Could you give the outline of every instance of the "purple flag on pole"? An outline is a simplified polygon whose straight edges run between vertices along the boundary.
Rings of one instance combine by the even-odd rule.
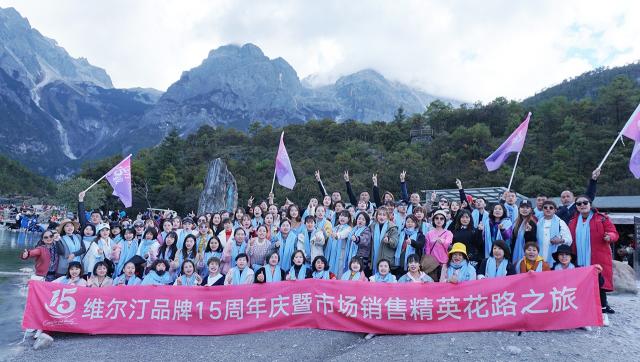
[[[635,178],[640,178],[640,105],[638,105],[623,129],[622,134],[630,139],[634,140],[635,144],[632,154],[630,159],[629,166],[630,171],[634,174]]]
[[[531,112],[529,112],[526,118],[510,136],[502,143],[498,149],[487,158],[485,160],[486,167],[490,171],[495,171],[502,165],[511,152],[521,152],[527,135],[528,128]]]
[[[278,181],[278,183],[282,186],[292,190],[296,182],[296,178],[295,178],[289,157],[283,140],[284,134],[284,130],[281,135],[279,147],[276,158],[276,174]]]
[[[113,195],[118,197],[123,203],[126,208],[131,207],[132,203],[131,176],[131,155],[129,155],[117,165],[108,172],[105,177],[113,188]]]

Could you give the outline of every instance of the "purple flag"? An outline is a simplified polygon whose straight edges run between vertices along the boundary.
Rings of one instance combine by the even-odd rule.
[[[276,174],[278,181],[278,183],[282,186],[292,190],[295,185],[296,181],[288,154],[285,147],[283,138],[284,136],[284,130],[281,135],[279,147],[276,158]]]
[[[131,155],[129,155],[117,165],[108,172],[105,177],[113,188],[113,195],[119,197],[126,208],[131,207],[132,203],[131,176]]]
[[[511,152],[521,152],[527,135],[528,128],[531,112],[529,112],[526,118],[510,136],[502,143],[498,149],[487,158],[485,159],[485,163],[489,171],[495,171],[502,165]]]
[[[639,104],[623,128],[622,134],[630,139],[634,140],[635,144],[632,154],[630,159],[629,166],[630,171],[634,174],[635,178],[640,178],[640,106]]]
[[[629,164],[629,168],[635,177],[636,178],[640,178],[640,142],[636,141],[632,153]]]

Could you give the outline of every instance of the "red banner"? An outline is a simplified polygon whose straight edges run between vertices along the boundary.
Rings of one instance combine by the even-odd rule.
[[[456,285],[436,283],[420,284],[390,284],[342,281],[312,280],[279,282],[273,284],[209,287],[140,286],[96,288],[75,287],[31,280],[22,327],[74,333],[111,334],[221,335],[298,328],[316,328],[330,330],[385,334],[400,334],[499,330],[508,331],[533,331],[567,329],[602,325],[596,270],[590,267],[564,271],[522,274],[509,277],[468,282]]]

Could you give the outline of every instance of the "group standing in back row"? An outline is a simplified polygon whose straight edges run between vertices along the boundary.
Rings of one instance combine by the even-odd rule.
[[[280,208],[275,203],[273,194],[255,206],[251,197],[246,208],[181,217],[169,212],[157,218],[151,217],[107,223],[99,210],[93,210],[87,219],[84,204],[84,193],[79,194],[78,221],[63,220],[57,229],[45,231],[37,248],[23,251],[21,258],[36,258],[36,279],[94,287],[147,284],[171,284],[181,286],[266,283],[309,278],[380,282],[444,282],[457,283],[471,280],[500,277],[523,272],[539,272],[594,265],[601,271],[601,304],[605,313],[613,312],[606,302],[606,292],[613,290],[611,244],[617,241],[619,235],[608,217],[592,207],[600,169],[592,173],[586,193],[577,197],[567,190],[561,194],[561,208],[544,195],[538,195],[534,206],[529,200],[518,201],[515,192],[507,190],[498,204],[489,205],[484,198],[467,195],[460,181],[456,179],[460,200],[432,197],[431,201],[423,204],[418,193],[409,194],[404,170],[400,175],[400,199],[387,190],[381,194],[374,174],[372,196],[364,190],[357,198],[352,189],[348,172],[344,173],[349,204],[344,202],[339,192],[327,193],[318,170],[315,175],[321,194],[321,198],[311,198],[304,210],[288,200]]]

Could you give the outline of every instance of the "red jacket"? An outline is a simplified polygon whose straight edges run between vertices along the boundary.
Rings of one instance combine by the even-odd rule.
[[[609,291],[613,291],[613,276],[611,243],[617,242],[619,235],[615,227],[608,217],[604,214],[600,213],[594,208],[595,213],[590,221],[591,261],[591,265],[599,264],[603,267],[602,275],[605,281],[602,289]],[[577,250],[576,245],[576,229],[578,218],[583,216],[577,214],[569,223],[569,228],[574,241],[571,246],[575,255]],[[609,242],[604,240],[606,232],[611,238]]]
[[[22,258],[22,254],[21,257],[22,259],[35,258],[35,275],[43,277],[47,275],[49,269],[49,265],[51,261],[51,256],[47,247],[42,245],[28,251],[28,258]],[[57,269],[57,264],[54,269]]]

